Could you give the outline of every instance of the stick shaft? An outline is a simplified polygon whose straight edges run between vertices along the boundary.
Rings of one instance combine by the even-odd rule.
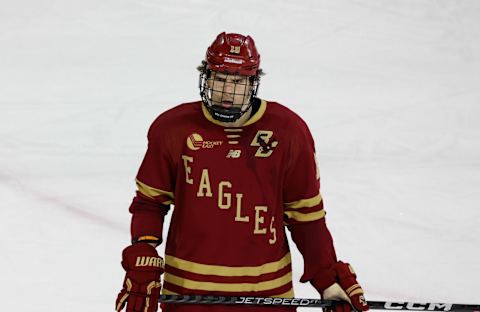
[[[213,304],[240,305],[280,306],[311,307],[317,307],[322,308],[335,306],[336,301],[307,298],[272,298],[268,297],[228,296],[213,296],[191,295],[160,295],[160,301],[166,303],[193,304],[205,304],[209,305]],[[480,312],[480,305],[466,304],[435,303],[431,302],[427,303],[421,303],[402,301],[368,301],[371,310],[394,310],[423,311],[449,311],[472,312]]]

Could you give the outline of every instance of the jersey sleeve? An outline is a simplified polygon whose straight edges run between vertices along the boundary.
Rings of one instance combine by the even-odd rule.
[[[143,196],[163,205],[169,205],[174,203],[174,187],[175,183],[174,174],[175,170],[170,152],[170,145],[166,135],[162,130],[160,123],[158,120],[150,127],[148,135],[148,148],[136,177],[137,191]]]
[[[302,283],[310,281],[315,285],[320,284],[315,280],[323,280],[322,274],[335,263],[337,262],[337,258],[331,234],[327,227],[325,218],[311,222],[297,224],[289,226],[291,236],[302,256],[304,261],[304,271],[300,281]]]
[[[323,201],[320,192],[320,180],[315,155],[314,141],[306,124],[300,119],[297,126],[292,128],[292,136],[290,139],[290,146],[288,150],[287,163],[283,192],[284,220],[287,225],[315,221],[324,218],[325,214],[323,207]]]
[[[285,180],[284,195],[284,219],[294,241],[304,260],[304,272],[301,278],[301,282],[313,282],[328,268],[337,261],[336,255],[332,238],[326,224],[323,200],[320,194],[320,178],[315,153],[314,141],[306,124],[300,120],[299,129],[296,136],[292,138],[290,150],[290,160]]]
[[[170,205],[174,203],[174,169],[172,159],[170,155],[169,144],[164,135],[157,118],[157,121],[150,127],[148,135],[148,147],[136,177],[137,191],[129,210],[132,214],[131,229],[132,241],[138,241],[140,240],[161,242],[164,217],[168,212]]]

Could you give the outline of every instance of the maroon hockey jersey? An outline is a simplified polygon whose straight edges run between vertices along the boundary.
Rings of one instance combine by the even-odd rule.
[[[225,127],[211,117],[200,101],[180,105],[160,115],[151,126],[148,136],[149,146],[137,176],[138,195],[156,202],[162,207],[174,206],[166,245],[164,282],[162,293],[167,294],[204,294],[279,297],[293,297],[291,259],[284,225],[293,225],[322,219],[325,215],[320,189],[319,175],[315,159],[314,142],[304,121],[289,109],[277,103],[262,100],[259,108],[243,126],[234,128]],[[145,234],[158,235],[150,230],[147,224]],[[191,311],[201,311],[199,306]]]

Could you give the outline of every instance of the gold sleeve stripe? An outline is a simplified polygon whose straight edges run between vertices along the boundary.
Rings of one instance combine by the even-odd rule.
[[[322,210],[304,214],[296,211],[287,211],[283,213],[290,219],[293,219],[300,222],[306,222],[318,220],[324,218],[326,214],[325,210],[322,209]]]
[[[306,199],[302,199],[297,201],[286,203],[284,205],[285,208],[290,209],[309,208],[313,207],[319,204],[322,200],[321,194],[320,193],[314,197]]]
[[[282,286],[292,281],[292,274],[293,273],[289,272],[284,275],[278,278],[268,281],[261,282],[255,283],[225,283],[205,282],[192,280],[179,277],[174,275],[170,273],[165,273],[164,281],[178,286],[184,288],[195,290],[210,291],[233,292],[241,292],[264,291],[274,289]]]
[[[166,264],[181,270],[193,273],[205,275],[212,275],[229,277],[236,276],[259,276],[263,274],[275,272],[283,268],[291,263],[291,257],[289,252],[283,258],[278,261],[268,263],[258,266],[235,267],[212,265],[198,263],[185,260],[169,255],[165,255]]]
[[[172,192],[170,192],[154,188],[147,185],[136,179],[136,181],[137,189],[144,195],[150,198],[153,198],[159,196],[166,196],[172,199],[167,201],[163,202],[163,204],[169,204],[173,203],[174,196]]]

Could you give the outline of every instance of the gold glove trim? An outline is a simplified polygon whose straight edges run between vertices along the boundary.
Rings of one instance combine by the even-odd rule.
[[[161,287],[161,286],[160,282],[154,281],[152,281],[152,282],[148,284],[147,289],[147,294],[145,307],[144,312],[148,312],[148,309],[150,305],[150,297],[152,293],[152,289]]]
[[[363,290],[361,289],[362,288],[358,289],[350,293],[349,294],[350,298],[351,297],[355,295],[359,295],[364,294]]]
[[[157,241],[160,240],[158,237],[149,235],[144,235],[146,236],[140,236],[137,240],[138,242],[146,240],[154,241],[157,240]]]
[[[346,292],[350,297],[356,294],[363,294],[363,290],[359,284],[358,283],[353,285],[346,290]]]
[[[130,279],[128,278],[126,278],[125,283],[127,286],[127,291],[122,297],[119,301],[119,302],[116,308],[116,311],[120,311],[126,299],[127,299],[132,288],[132,283]]]

